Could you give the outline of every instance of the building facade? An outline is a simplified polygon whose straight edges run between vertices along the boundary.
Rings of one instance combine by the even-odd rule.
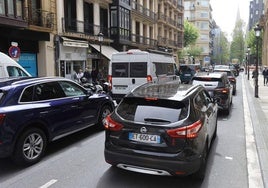
[[[29,72],[34,76],[46,76],[55,75],[54,68],[54,53],[53,34],[56,30],[56,22],[55,18],[56,4],[55,0],[2,0],[0,3],[0,33],[1,31],[0,40],[0,51],[9,54],[9,50],[11,46],[15,46],[20,49],[20,55],[14,59],[20,64]]]
[[[248,29],[249,31],[253,28],[254,28],[257,23],[259,23],[259,21],[262,15],[264,15],[264,0],[252,0],[251,2],[250,0],[249,15]]]
[[[16,45],[20,48],[21,54],[17,61],[21,64],[34,76],[60,76],[71,78],[73,73],[88,66],[91,71],[94,68],[102,72],[105,79],[108,73],[108,66],[112,53],[135,48],[143,50],[154,49],[167,51],[173,54],[177,60],[178,51],[182,49],[183,39],[183,12],[184,14],[183,0],[4,0],[0,1],[0,25],[1,37],[0,50],[8,55],[9,46]]]
[[[184,15],[184,19],[195,25],[198,28],[199,32],[199,38],[198,38],[195,46],[199,48],[201,48],[202,52],[200,56],[201,57],[197,57],[194,59],[199,59],[200,63],[204,66],[205,66],[211,63],[211,58],[213,51],[213,28],[212,9],[209,0],[184,0],[184,4],[185,10]]]

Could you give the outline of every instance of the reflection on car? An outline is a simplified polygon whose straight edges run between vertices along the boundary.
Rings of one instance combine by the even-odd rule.
[[[31,78],[11,83],[10,86],[0,87],[0,157],[11,157],[15,163],[25,165],[30,165],[39,161],[44,154],[47,144],[50,142],[70,134],[94,125],[98,128],[103,128],[102,120],[115,108],[111,97],[105,94],[93,94],[73,81],[63,78],[54,77],[52,78]]]
[[[107,163],[117,167],[132,171],[157,175],[164,175],[181,176],[192,175],[199,179],[204,178],[208,153],[213,140],[216,136],[217,128],[217,114],[218,108],[217,104],[210,96],[203,86],[194,86],[186,84],[181,84],[177,81],[172,82],[156,83],[148,83],[140,86],[124,97],[113,113],[105,118],[104,122],[106,131],[105,148],[105,159]]]
[[[212,97],[217,100],[219,109],[223,111],[228,115],[229,114],[232,103],[232,101],[233,87],[228,78],[226,72],[200,72],[193,77],[191,81],[191,84],[196,85],[200,85],[204,86],[211,96]]]

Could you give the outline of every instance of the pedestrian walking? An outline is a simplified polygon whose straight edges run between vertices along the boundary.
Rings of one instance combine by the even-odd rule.
[[[85,68],[87,69],[85,69],[83,77],[86,78],[88,83],[92,83],[91,73],[90,72],[88,67]]]
[[[97,71],[95,67],[94,66],[91,72],[92,82],[95,83],[97,82],[98,71]]]
[[[262,73],[263,74],[264,86],[267,85],[268,81],[268,71],[267,67],[264,67],[264,69]]]
[[[81,83],[81,78],[82,78],[84,74],[82,69],[79,69],[79,72],[77,73],[78,83]]]

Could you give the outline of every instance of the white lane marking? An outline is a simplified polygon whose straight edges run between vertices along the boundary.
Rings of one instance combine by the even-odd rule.
[[[58,181],[59,180],[53,179],[51,180],[45,184],[39,187],[40,188],[48,188],[49,187]]]
[[[242,83],[243,95],[244,115],[245,128],[246,138],[246,152],[247,162],[248,180],[249,188],[256,188],[256,187],[260,188],[264,188],[264,185],[261,172],[258,155],[256,144],[255,140],[253,127],[251,118],[249,108],[245,86],[244,80],[244,76],[243,74]]]

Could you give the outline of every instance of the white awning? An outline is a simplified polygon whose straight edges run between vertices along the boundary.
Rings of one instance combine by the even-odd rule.
[[[111,57],[113,53],[117,53],[118,51],[112,47],[111,46],[101,45],[102,54],[107,58],[110,60],[111,60]],[[91,46],[99,52],[100,52],[100,45],[96,44],[90,44],[90,46]]]
[[[63,46],[75,47],[88,48],[89,46],[88,41],[78,40],[72,39],[65,37],[61,37],[63,40]]]

